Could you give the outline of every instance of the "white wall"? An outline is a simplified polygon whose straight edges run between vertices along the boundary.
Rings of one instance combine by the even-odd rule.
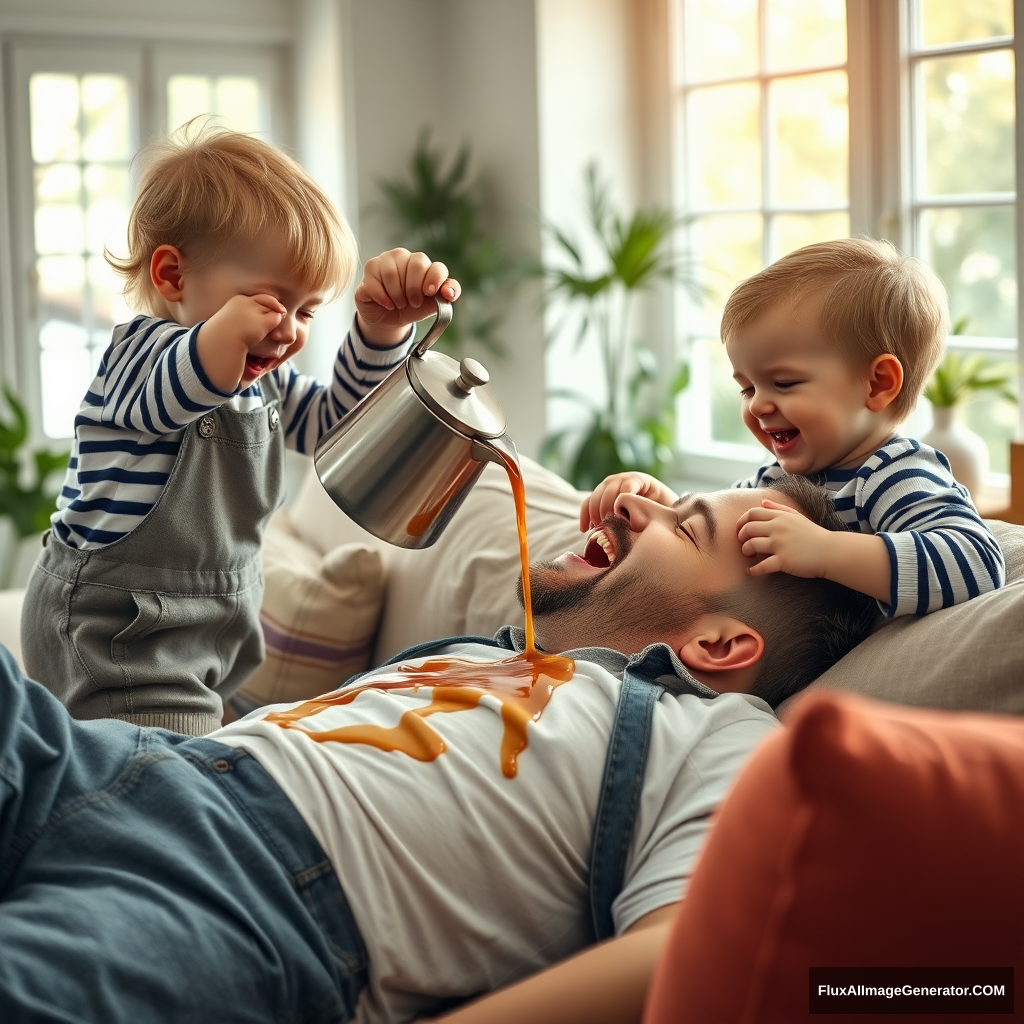
[[[582,243],[589,238],[584,207],[584,168],[593,161],[610,186],[613,202],[626,217],[639,203],[670,203],[669,175],[670,130],[666,104],[668,70],[659,41],[669,29],[666,0],[536,0],[539,103],[541,206],[546,219],[571,232]],[[546,368],[550,385],[584,391],[602,402],[606,393],[595,344],[588,342],[576,351],[572,319],[547,349]],[[668,291],[639,305],[633,329],[667,359],[673,353],[671,296]],[[574,422],[580,415],[578,405],[553,399],[548,410],[552,430]],[[549,333],[559,323],[563,311],[553,307],[544,316]],[[544,243],[545,258],[550,260],[557,251],[547,238]],[[597,260],[597,249],[589,247],[590,256]]]
[[[434,144],[453,155],[462,142],[471,144],[474,172],[482,174],[496,200],[497,221],[507,240],[526,256],[537,256],[540,238],[535,216],[540,204],[534,0],[346,0],[350,14],[354,126],[348,139],[354,152],[360,247],[365,258],[393,244],[386,219],[373,215],[372,206],[379,201],[378,179],[404,176],[421,128],[429,126]],[[503,362],[486,353],[477,354],[491,371],[492,384],[508,415],[508,432],[522,452],[534,455],[544,432],[545,393],[543,345],[536,288],[521,288],[499,335],[510,355]]]

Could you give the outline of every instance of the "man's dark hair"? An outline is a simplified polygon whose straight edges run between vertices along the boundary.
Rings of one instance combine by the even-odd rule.
[[[735,589],[724,596],[723,610],[741,619],[761,634],[765,647],[751,691],[774,708],[814,680],[870,634],[880,615],[875,599],[823,578],[807,579],[776,572]],[[786,475],[767,485],[785,496],[816,524],[832,532],[847,530],[826,491],[801,476]]]

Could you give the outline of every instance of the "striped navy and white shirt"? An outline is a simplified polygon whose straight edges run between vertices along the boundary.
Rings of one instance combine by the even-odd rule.
[[[1005,584],[1005,562],[998,542],[978,514],[966,489],[953,478],[947,458],[940,452],[913,439],[897,436],[888,441],[856,469],[828,469],[807,478],[829,491],[838,513],[850,530],[880,535],[888,548],[891,566],[890,601],[878,605],[887,616],[923,614],[968,600]],[[786,473],[776,461],[760,468],[754,476],[734,485],[738,487],[760,487]]]
[[[258,381],[239,393],[223,393],[212,384],[199,362],[195,341],[201,324],[189,329],[169,321],[142,316],[116,328],[75,420],[75,438],[68,469],[51,523],[56,535],[67,545],[82,549],[100,548],[122,538],[138,526],[157,501],[171,473],[187,425],[210,411],[225,405],[243,412],[265,405]],[[393,348],[369,347],[354,324],[338,352],[330,388],[296,371],[288,362],[273,370],[281,396],[280,414],[287,447],[311,455],[320,437],[404,359],[413,333]]]

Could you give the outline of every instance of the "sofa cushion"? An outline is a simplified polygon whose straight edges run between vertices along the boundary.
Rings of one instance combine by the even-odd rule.
[[[338,688],[351,676],[367,668],[383,602],[384,578],[380,556],[375,550],[359,544],[342,545],[323,555],[296,536],[283,515],[276,515],[263,538],[264,594],[260,614],[266,647],[266,659],[229,702],[235,714],[244,714],[262,704],[304,700]]]
[[[975,710],[1024,714],[1024,527],[993,521],[991,525],[1006,557],[1008,584],[1002,589],[920,618],[908,616],[890,620],[819,678],[813,688],[841,689],[903,704],[958,710]]]
[[[1024,724],[1014,718],[900,708],[847,695],[820,694],[803,701],[785,729],[773,734],[751,757],[722,808],[696,868],[653,982],[645,1024],[728,1021],[791,1022],[808,1014],[809,967],[1006,967],[1021,963],[1024,956],[1024,889],[1019,880],[1024,854]]]

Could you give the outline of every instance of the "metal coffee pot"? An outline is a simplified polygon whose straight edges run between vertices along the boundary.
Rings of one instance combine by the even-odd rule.
[[[426,335],[414,346],[409,357],[322,438],[313,457],[316,471],[329,496],[355,522],[382,540],[411,549],[433,545],[463,501],[488,460],[502,464],[518,461],[515,446],[505,434],[506,420],[502,408],[488,386],[489,376],[485,368],[471,357],[458,361],[430,349],[451,322],[452,306],[439,298],[437,318]]]

